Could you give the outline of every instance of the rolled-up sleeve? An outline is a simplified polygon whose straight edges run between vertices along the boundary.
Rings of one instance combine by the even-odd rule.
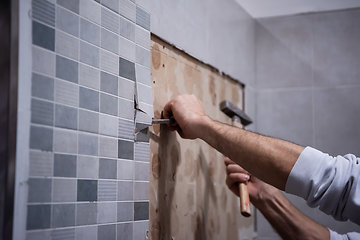
[[[360,234],[355,232],[348,233],[344,234],[340,234],[336,232],[329,229],[328,229],[330,233],[330,240],[356,240],[360,239]]]
[[[360,159],[351,154],[343,156],[332,157],[317,150],[310,147],[306,147],[299,157],[292,170],[288,178],[285,189],[286,192],[299,196],[305,199],[310,207],[315,207],[319,206],[320,210],[332,216],[337,220],[344,221],[348,220],[360,225]]]

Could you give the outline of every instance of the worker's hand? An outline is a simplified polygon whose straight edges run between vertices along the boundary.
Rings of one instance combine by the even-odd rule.
[[[179,133],[182,138],[190,139],[194,139],[198,138],[201,132],[200,126],[203,124],[206,119],[209,119],[205,114],[202,102],[193,95],[181,95],[176,97],[167,103],[164,108],[163,116],[166,120],[173,116],[175,118],[177,125],[175,126],[169,126],[170,130],[174,131],[175,130]]]
[[[269,198],[273,195],[274,191],[278,191],[276,188],[264,182],[253,176],[240,166],[228,158],[225,158],[224,162],[226,166],[226,172],[227,174],[226,183],[228,187],[235,195],[239,196],[239,189],[238,184],[247,182],[249,195],[250,196],[250,200],[254,205],[256,207],[264,201]]]

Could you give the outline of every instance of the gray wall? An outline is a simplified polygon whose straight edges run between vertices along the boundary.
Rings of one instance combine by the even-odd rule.
[[[292,141],[303,146],[311,146],[333,155],[352,153],[360,157],[360,119],[360,30],[359,26],[360,18],[360,9],[354,10],[301,15],[259,19],[256,24],[256,58],[256,75],[255,80],[256,92],[253,94],[256,102],[255,114],[256,130],[260,133]],[[308,208],[304,200],[293,196],[289,196],[290,200],[307,215],[326,226],[340,232],[346,232],[352,230],[360,231],[360,227],[348,222],[340,223],[319,211]],[[258,221],[258,239],[280,239],[261,215]]]

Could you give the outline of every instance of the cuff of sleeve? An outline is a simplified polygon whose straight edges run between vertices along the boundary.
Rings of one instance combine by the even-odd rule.
[[[285,190],[288,193],[296,195],[301,197],[307,200],[311,188],[312,182],[311,180],[316,172],[318,168],[321,163],[320,159],[324,157],[324,153],[315,149],[310,147],[306,147],[300,155],[293,167],[290,173],[286,183]]]

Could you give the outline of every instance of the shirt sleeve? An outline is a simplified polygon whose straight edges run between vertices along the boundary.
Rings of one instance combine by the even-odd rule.
[[[353,232],[344,234],[340,234],[336,232],[331,230],[332,229],[328,229],[330,233],[330,240],[356,240],[360,239],[360,233]]]
[[[343,156],[332,157],[317,150],[310,147],[306,147],[299,157],[297,161],[292,169],[287,181],[285,188],[286,192],[299,196],[305,199],[310,207],[315,207],[319,206],[320,210],[333,217],[337,220],[344,221],[348,220],[360,225],[360,159],[351,154]]]

